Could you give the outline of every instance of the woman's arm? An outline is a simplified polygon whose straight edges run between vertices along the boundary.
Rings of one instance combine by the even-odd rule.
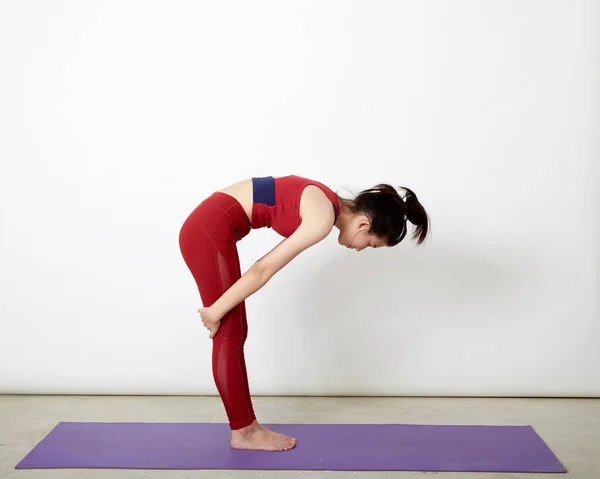
[[[271,278],[294,258],[309,247],[317,243],[326,237],[331,230],[331,225],[308,222],[303,221],[296,231],[288,238],[283,241],[266,255],[255,263],[210,307],[211,315],[219,321],[227,312],[263,287]]]
[[[295,232],[280,243],[267,254],[260,259],[239,279],[210,307],[210,315],[218,321],[230,310],[260,289],[279,271],[303,251],[324,239],[331,231],[334,217],[331,204],[324,194],[318,195],[311,194],[303,198],[302,211],[303,220]]]

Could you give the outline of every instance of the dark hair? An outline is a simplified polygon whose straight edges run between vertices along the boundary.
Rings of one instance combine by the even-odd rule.
[[[429,231],[429,217],[413,191],[405,187],[399,187],[406,192],[403,199],[394,187],[388,184],[379,184],[372,188],[361,191],[353,201],[342,200],[344,204],[356,213],[363,213],[371,220],[371,228],[369,232],[381,238],[386,239],[388,246],[395,246],[403,240],[407,233],[407,220],[411,222],[415,227],[412,234],[412,239],[418,244],[424,243]]]

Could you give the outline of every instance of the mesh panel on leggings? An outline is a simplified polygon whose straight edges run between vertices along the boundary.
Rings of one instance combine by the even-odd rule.
[[[226,409],[236,415],[234,422],[252,422],[254,415],[250,398],[246,372],[243,355],[243,347],[246,336],[245,316],[243,312],[243,308],[241,304],[234,307],[223,319],[214,345],[217,349],[213,358],[215,380]],[[239,267],[237,260],[233,261],[231,255],[225,256],[224,251],[217,251],[217,264],[222,290],[224,292],[231,287],[240,276]],[[237,257],[237,251],[233,244],[231,254]]]
[[[237,349],[235,344],[236,340],[235,335],[236,325],[231,324],[232,315],[228,316],[227,321],[223,321],[220,327],[221,343],[217,360],[216,371],[216,377],[215,379],[219,386],[220,393],[224,402],[230,402],[235,391],[229,391],[228,376],[231,382],[230,370],[233,365],[229,363],[237,358],[237,354],[232,353]],[[231,286],[232,280],[227,260],[221,251],[217,249],[217,267],[222,294]]]

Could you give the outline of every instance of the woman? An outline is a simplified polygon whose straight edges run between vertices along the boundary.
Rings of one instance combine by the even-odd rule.
[[[382,184],[361,192],[354,200],[343,199],[320,182],[293,175],[292,176],[254,178],[237,183],[215,193],[206,199],[191,213],[182,226],[179,239],[182,255],[197,284],[204,308],[198,310],[213,342],[212,359],[213,376],[228,417],[231,431],[231,447],[239,449],[281,451],[294,448],[295,439],[266,429],[256,421],[249,390],[243,348],[247,333],[245,299],[263,287],[271,277],[303,251],[325,238],[335,225],[339,230],[338,243],[357,251],[370,247],[394,246],[403,240],[407,232],[406,219],[416,225],[412,237],[419,244],[425,240],[429,227],[428,215],[414,193],[408,188],[403,199],[391,185]],[[254,229],[268,226],[286,238],[241,275],[236,243]]]

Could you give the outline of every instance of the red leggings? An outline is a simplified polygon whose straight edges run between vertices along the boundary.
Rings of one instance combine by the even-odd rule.
[[[197,207],[185,221],[180,231],[179,242],[182,255],[196,282],[204,307],[209,307],[230,287],[241,277],[239,258],[236,243],[250,232],[251,225],[247,216],[240,203],[233,197],[223,193],[214,193]],[[213,339],[212,360],[213,377],[226,411],[231,429],[239,429],[249,425],[255,420],[250,394],[243,349],[247,334],[247,325],[245,305],[243,301],[231,310],[222,318],[219,330]]]

